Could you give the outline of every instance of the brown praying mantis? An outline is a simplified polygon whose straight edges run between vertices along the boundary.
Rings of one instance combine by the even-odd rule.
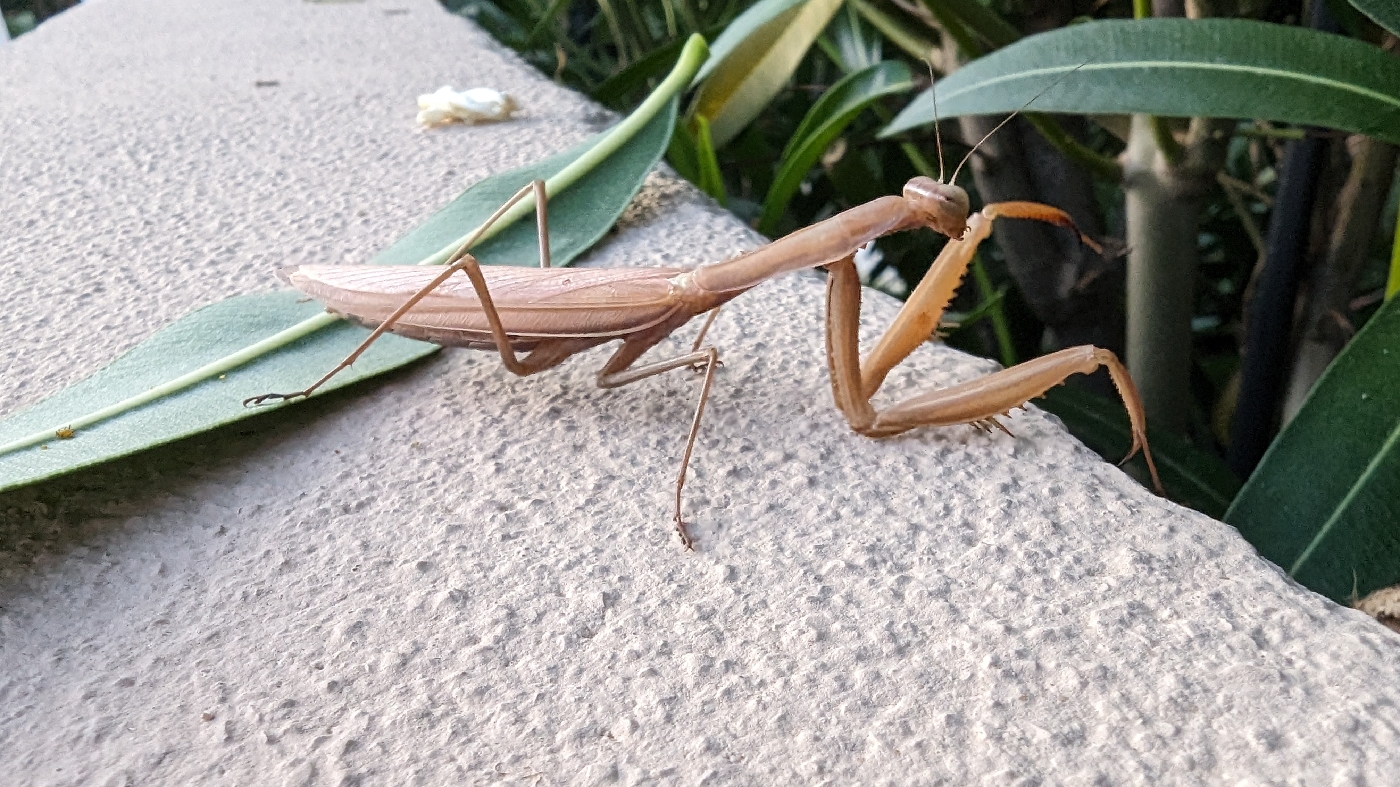
[[[1064,349],[965,383],[921,393],[880,411],[870,403],[889,372],[932,335],[977,250],[997,218],[1040,220],[1075,231],[1086,245],[1102,254],[1102,248],[1078,229],[1069,215],[1049,205],[1017,201],[993,203],[970,215],[968,193],[954,184],[961,163],[948,183],[920,176],[906,183],[902,195],[877,198],[730,260],[691,268],[558,269],[550,267],[546,195],[542,180],[522,188],[457,249],[443,269],[374,265],[304,265],[283,273],[291,285],[325,304],[328,310],[374,328],[361,345],[322,378],[301,392],[252,396],[245,406],[308,396],[351,363],[385,331],[443,345],[497,351],[507,370],[522,377],[550,369],[579,352],[616,340],[623,342],[596,375],[600,388],[615,388],[683,367],[705,372],[675,486],[674,527],[684,547],[695,545],[682,514],[682,489],[719,359],[718,350],[703,340],[722,305],[766,280],[787,272],[817,267],[827,270],[827,356],[835,404],[855,432],[879,439],[920,427],[965,424],[1008,431],[997,419],[1076,373],[1087,374],[1106,366],[1128,412],[1132,436],[1131,456],[1142,450],[1157,490],[1162,490],[1146,439],[1144,411],[1132,378],[1113,352],[1087,345]],[[861,359],[858,344],[861,286],[854,260],[856,251],[877,237],[925,226],[951,238],[872,351]],[[539,268],[482,266],[467,249],[512,206],[534,194],[541,256]],[[689,353],[638,365],[644,354],[694,317],[709,313]]]

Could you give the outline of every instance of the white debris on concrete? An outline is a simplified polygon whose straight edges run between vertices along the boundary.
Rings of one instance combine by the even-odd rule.
[[[491,88],[479,87],[458,91],[449,86],[445,86],[432,93],[419,96],[417,122],[426,129],[459,122],[469,124],[508,120],[519,107],[511,95]]]
[[[1400,635],[1295,586],[1226,526],[1158,499],[1077,443],[1034,407],[1009,419],[1015,438],[956,427],[874,442],[851,434],[833,407],[824,363],[823,282],[812,273],[768,283],[727,306],[709,334],[723,355],[686,493],[701,551],[685,554],[668,528],[671,484],[697,393],[693,374],[664,375],[612,392],[594,388],[604,349],[543,375],[515,379],[491,355],[453,350],[388,378],[0,499],[0,782],[17,785],[622,783],[626,784],[1387,785],[1400,775]],[[281,288],[274,271],[289,264],[364,260],[482,176],[543,158],[599,130],[610,118],[429,0],[320,4],[274,0],[105,0],[65,12],[0,52],[0,415],[52,394],[195,307],[232,294]],[[749,230],[668,176],[658,175],[588,265],[680,265],[722,259],[756,242]],[[403,96],[452,82],[496,86],[532,109],[513,122],[421,135]],[[990,363],[930,345],[890,378],[889,398],[983,374]],[[866,340],[894,315],[892,298],[868,294]],[[687,348],[687,332],[660,351]]]

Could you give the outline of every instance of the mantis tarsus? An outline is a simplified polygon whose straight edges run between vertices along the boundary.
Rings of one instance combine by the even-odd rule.
[[[674,524],[685,548],[695,545],[681,513],[681,495],[689,463],[718,362],[718,351],[703,340],[719,306],[777,274],[819,266],[829,271],[827,305],[828,360],[835,403],[855,432],[872,437],[889,437],[917,427],[962,424],[1006,430],[996,419],[1073,375],[1107,367],[1128,412],[1133,440],[1128,458],[1142,449],[1157,490],[1161,488],[1146,440],[1144,411],[1129,373],[1112,352],[1087,345],[1065,349],[950,388],[929,390],[878,412],[869,402],[889,372],[934,333],[976,250],[997,218],[1034,219],[1079,231],[1066,212],[1035,202],[993,203],[970,215],[968,195],[959,186],[920,176],[907,183],[901,196],[880,197],[730,260],[693,268],[556,269],[549,266],[546,195],[540,180],[520,190],[456,251],[444,268],[368,265],[307,265],[290,270],[285,277],[294,287],[326,304],[328,309],[375,328],[368,338],[338,366],[304,391],[251,397],[245,404],[309,396],[386,331],[444,345],[497,351],[508,371],[523,376],[550,369],[576,353],[619,338],[623,342],[596,375],[599,387],[614,388],[679,368],[704,369],[703,383],[676,482]],[[858,332],[861,286],[853,258],[859,248],[884,234],[926,226],[951,238],[871,353],[859,357]],[[534,193],[541,249],[540,268],[482,266],[467,250],[493,221]],[[634,367],[643,354],[697,315],[710,313],[689,353]],[[1101,253],[1096,242],[1079,232],[1082,242]]]

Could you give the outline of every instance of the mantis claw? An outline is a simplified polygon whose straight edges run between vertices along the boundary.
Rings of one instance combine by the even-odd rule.
[[[675,519],[675,530],[683,545],[687,551],[694,551],[695,540],[690,535],[686,523],[678,515]]]
[[[245,408],[262,406],[266,404],[277,402],[288,401],[307,396],[305,391],[288,394],[276,393],[269,393],[247,398],[242,403]]]

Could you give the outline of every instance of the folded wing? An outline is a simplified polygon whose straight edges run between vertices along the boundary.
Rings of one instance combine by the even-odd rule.
[[[488,289],[508,335],[522,339],[615,337],[654,325],[674,313],[679,306],[670,280],[684,269],[583,269],[482,266]],[[284,276],[295,288],[324,303],[330,311],[376,326],[442,272],[436,266],[310,265],[289,270]],[[396,333],[446,344],[469,346],[491,345],[489,326],[472,284],[464,273],[455,274],[406,313],[391,330]]]

